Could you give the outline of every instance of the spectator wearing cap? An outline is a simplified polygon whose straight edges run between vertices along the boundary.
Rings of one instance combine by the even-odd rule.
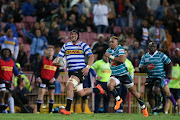
[[[97,32],[98,33],[106,33],[108,29],[109,25],[108,22],[108,18],[109,12],[108,7],[104,4],[104,0],[99,0],[98,4],[95,4],[93,8],[94,21],[93,19]]]
[[[12,14],[14,18],[14,22],[21,22],[22,20],[22,14],[20,13],[22,13],[21,9],[15,7],[17,6],[15,5],[16,3],[12,1],[11,0],[10,4],[6,10],[5,8],[5,12],[3,16],[3,20],[1,21],[6,22],[8,21],[8,15]]]
[[[23,3],[25,4],[23,4],[21,10],[22,8],[22,14],[25,16],[34,16],[36,11],[35,10],[34,6],[32,4],[32,0],[25,0],[27,1]]]
[[[11,29],[13,33],[13,37],[16,37],[18,40],[18,33],[17,28],[14,22],[14,16],[11,14],[9,14],[8,17],[8,22],[6,22],[6,24],[4,28],[4,32],[6,33],[8,29]]]
[[[91,47],[91,49],[95,57],[95,60],[99,60],[102,59],[103,55],[106,51],[108,48],[109,47],[107,43],[105,43],[104,39],[104,35],[103,34],[99,34],[97,38],[99,40],[95,42],[94,42]]]

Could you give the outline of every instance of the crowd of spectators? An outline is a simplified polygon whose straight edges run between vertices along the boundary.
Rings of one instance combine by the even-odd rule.
[[[35,63],[39,55],[39,59],[46,54],[46,49],[48,45],[56,45],[66,41],[69,37],[67,33],[76,27],[81,32],[92,32],[96,33],[96,41],[90,45],[94,51],[97,60],[101,59],[102,53],[97,51],[103,50],[103,53],[108,47],[108,38],[103,36],[106,34],[119,36],[119,43],[123,46],[128,46],[129,50],[128,58],[132,61],[135,68],[137,67],[136,72],[139,72],[138,65],[142,55],[147,52],[147,45],[150,41],[154,41],[158,44],[158,48],[162,51],[166,51],[166,54],[170,55],[174,54],[174,50],[180,46],[180,26],[179,13],[175,5],[176,0],[36,0],[2,0],[0,3],[1,14],[0,19],[0,32],[1,37],[5,36],[9,29],[11,29],[13,33],[12,39],[17,37],[20,49],[16,46],[15,56],[15,60],[20,63],[22,67],[30,66],[30,63]],[[23,44],[27,44],[31,45],[29,53],[26,53],[23,48]],[[61,31],[66,31],[66,35],[61,35]],[[6,43],[1,40],[1,47]],[[18,58],[16,55],[18,53]],[[17,52],[18,48],[19,52]]]

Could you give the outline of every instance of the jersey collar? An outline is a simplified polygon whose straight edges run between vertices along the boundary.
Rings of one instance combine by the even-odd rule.
[[[156,50],[152,56],[149,52],[150,57],[152,57],[159,51]]]

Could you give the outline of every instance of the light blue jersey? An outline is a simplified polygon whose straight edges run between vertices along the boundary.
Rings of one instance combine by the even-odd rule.
[[[80,41],[78,43],[74,45],[72,42],[67,42],[69,43],[64,44],[60,52],[59,53],[59,57],[63,57],[66,56],[66,59],[67,63],[68,71],[72,71],[70,72],[85,68],[86,67],[85,60],[85,55],[88,56],[92,54],[93,54],[89,46],[88,44],[87,46],[87,44]]]
[[[151,55],[148,53],[147,53],[143,56],[142,56],[139,66],[140,68],[143,64],[147,66],[146,68],[147,72],[147,78],[161,78],[163,80],[166,76],[164,68],[164,64],[169,64],[171,61],[165,54],[158,51],[154,51],[156,52],[152,55]]]
[[[111,75],[115,76],[119,76],[128,75],[129,73],[126,66],[125,67],[125,63],[121,63],[110,59],[112,74]],[[107,49],[106,53],[107,52],[108,52],[113,56],[117,57],[121,55],[125,55],[125,51],[123,47],[120,45],[119,45],[114,49],[110,49],[112,48]]]

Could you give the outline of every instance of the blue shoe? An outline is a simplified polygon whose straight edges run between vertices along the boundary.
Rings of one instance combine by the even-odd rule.
[[[158,113],[157,112],[153,112],[153,115],[158,115]]]

